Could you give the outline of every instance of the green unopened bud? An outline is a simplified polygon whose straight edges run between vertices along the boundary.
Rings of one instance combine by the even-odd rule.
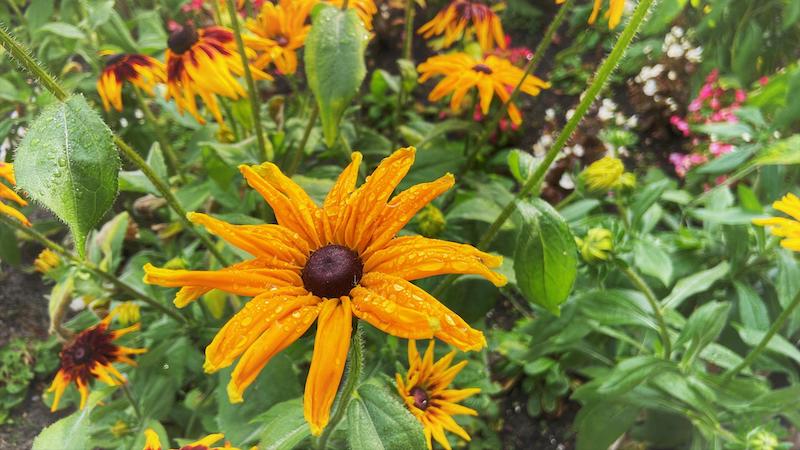
[[[584,238],[576,238],[576,242],[580,251],[581,255],[585,262],[592,263],[608,260],[613,250],[613,243],[611,230],[599,227],[590,229]]]
[[[130,434],[130,429],[127,423],[119,419],[115,424],[110,427],[110,431],[113,436],[119,438],[124,436]]]
[[[606,156],[588,166],[584,171],[582,175],[585,181],[587,186],[590,191],[607,191],[617,186],[623,174],[625,169],[621,160],[610,156]]]
[[[417,215],[417,222],[419,231],[423,236],[431,238],[439,236],[444,230],[446,226],[446,220],[442,212],[436,207],[429,204]]]
[[[635,174],[629,172],[625,172],[620,178],[616,187],[624,188],[627,189],[631,189],[635,188],[637,183],[637,179]]]
[[[766,430],[760,430],[753,434],[748,440],[748,449],[757,450],[776,450],[780,444],[776,435]]]

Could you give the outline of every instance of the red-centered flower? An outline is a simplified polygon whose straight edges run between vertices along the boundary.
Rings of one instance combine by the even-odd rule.
[[[506,48],[506,40],[500,19],[488,5],[472,0],[453,0],[446,8],[438,13],[433,19],[422,26],[418,31],[424,38],[429,39],[435,36],[444,35],[443,47],[448,48],[456,41],[470,35],[475,34],[483,52],[490,52],[497,47],[502,49]]]
[[[125,82],[129,82],[138,88],[142,89],[150,95],[154,95],[154,88],[157,83],[166,83],[166,74],[164,64],[149,56],[138,54],[116,54],[109,57],[97,83],[97,90],[101,98],[105,110],[109,111],[112,107],[118,111],[122,111],[122,87]]]

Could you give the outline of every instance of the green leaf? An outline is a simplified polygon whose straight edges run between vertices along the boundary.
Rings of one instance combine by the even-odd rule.
[[[15,161],[15,170],[18,186],[29,193],[31,197],[52,211],[68,225],[73,234],[79,255],[84,256],[86,235],[101,219],[112,205],[117,194],[120,163],[117,152],[113,144],[111,132],[97,113],[90,108],[83,96],[74,94],[66,102],[49,105],[34,121],[17,149]]]
[[[45,428],[35,439],[33,443],[32,450],[51,450],[55,449],[68,450],[83,450],[90,447],[89,442],[91,434],[89,418],[92,408],[88,407],[59,420],[53,424]]]
[[[160,197],[162,195],[158,190],[141,170],[135,170],[133,171],[121,171],[119,177],[119,189],[124,192],[130,192],[149,193]],[[146,160],[148,164],[161,179],[167,179],[167,168],[163,154],[158,143],[154,142],[149,152]]]
[[[359,398],[352,401],[347,411],[348,435],[348,442],[351,450],[412,450],[416,449],[423,450],[427,448],[421,424],[399,401],[396,397],[391,396],[384,388],[370,384],[364,384],[358,388]]]
[[[776,333],[767,344],[766,349],[772,352],[780,354],[790,358],[800,364],[800,351],[791,343],[786,338]],[[736,327],[740,337],[747,345],[753,347],[757,346],[767,333],[764,331],[750,329],[734,325]]]
[[[51,22],[42,26],[38,31],[46,31],[68,39],[84,39],[85,37],[84,33],[76,26],[60,22]]]
[[[320,113],[326,145],[330,148],[336,143],[339,133],[339,123],[346,109],[357,93],[366,75],[364,54],[368,40],[368,35],[361,21],[353,9],[342,10],[330,5],[317,6],[314,12],[312,28],[307,37],[305,51],[306,74],[309,86],[316,97]]]
[[[619,396],[629,391],[645,381],[654,375],[674,366],[669,362],[654,356],[636,356],[624,360],[618,363],[598,388],[598,393],[614,396]]]
[[[547,203],[539,199],[535,199],[530,202],[519,202],[518,210],[523,218],[524,224],[518,238],[514,260],[514,268],[519,289],[528,300],[545,308],[557,316],[560,312],[560,305],[567,300],[577,275],[577,251],[574,238],[563,218]]]
[[[289,450],[293,449],[310,436],[310,429],[304,418],[302,398],[297,398],[276,404],[265,413],[255,419],[254,422],[261,423],[261,440],[258,448],[262,450]]]
[[[669,286],[671,279],[673,270],[672,263],[667,253],[663,250],[651,239],[639,239],[634,242],[634,265],[643,273],[654,277],[661,281],[664,286]]]
[[[724,261],[714,267],[686,277],[679,280],[669,295],[661,301],[665,308],[676,308],[684,301],[691,296],[698,293],[703,292],[710,288],[713,284],[728,274],[730,265]]]
[[[773,143],[760,152],[753,162],[757,165],[777,165],[800,164],[800,134],[796,134]]]
[[[770,325],[769,314],[766,306],[759,295],[748,285],[734,280],[734,286],[738,300],[738,307],[739,317],[743,325],[747,328],[766,331]]]
[[[635,406],[612,401],[601,400],[592,402],[583,406],[577,415],[575,425],[577,432],[576,446],[577,450],[590,450],[607,449],[625,432],[632,426],[639,412],[639,408]]]
[[[686,352],[684,353],[682,363],[687,364],[695,359],[693,358],[708,345],[716,340],[726,324],[731,304],[712,301],[701,306],[695,310],[689,318],[678,339],[674,345],[677,347],[684,343],[688,342],[689,346]]]
[[[517,149],[515,149],[509,152],[507,161],[510,171],[516,180],[521,183],[525,181],[534,171],[538,164],[536,159],[530,154]]]

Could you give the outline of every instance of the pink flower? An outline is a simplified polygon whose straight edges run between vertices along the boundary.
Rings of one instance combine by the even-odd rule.
[[[688,122],[676,115],[670,116],[670,123],[677,129],[687,138],[690,134],[690,130]]]
[[[702,164],[707,162],[707,157],[700,154],[689,154],[689,155],[678,153],[671,153],[669,159],[669,161],[673,164],[675,172],[679,177],[683,178],[692,167]]]
[[[762,76],[758,81],[761,86],[765,86],[769,81],[769,78],[766,76]]]
[[[735,92],[735,101],[738,103],[743,103],[746,99],[747,96],[745,91],[741,89],[737,89]]]
[[[734,149],[734,145],[716,141],[710,143],[709,147],[709,151],[716,157],[732,152]]]
[[[698,99],[703,100],[710,98],[713,94],[713,88],[712,84],[708,83],[705,83],[701,88],[698,95]]]
[[[695,112],[699,111],[702,107],[702,103],[699,99],[696,99],[692,100],[687,109],[691,112]]]
[[[719,73],[718,69],[713,69],[706,78],[706,83],[714,83],[718,78]]]

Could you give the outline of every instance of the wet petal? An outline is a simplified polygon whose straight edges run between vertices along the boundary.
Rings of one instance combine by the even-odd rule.
[[[144,266],[145,274],[144,282],[151,284],[155,284],[166,287],[177,287],[192,286],[218,289],[238,295],[247,296],[254,296],[274,288],[289,286],[302,286],[302,281],[298,272],[285,269],[264,269],[258,268],[250,269],[203,271],[175,270],[157,268],[149,263]]]
[[[414,308],[414,306],[403,303],[402,298],[398,298],[388,295],[384,292],[379,293],[365,287],[356,286],[351,292],[353,314],[382,331],[393,336],[410,339],[431,339],[439,328],[439,321]]]

